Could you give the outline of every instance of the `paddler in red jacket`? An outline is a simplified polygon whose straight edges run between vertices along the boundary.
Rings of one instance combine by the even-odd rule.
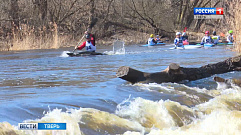
[[[91,39],[91,42],[92,40],[94,47],[95,45],[95,37],[92,33],[91,35],[91,28],[88,28],[86,32],[85,30],[85,34],[88,35],[90,35]]]
[[[95,42],[94,41],[94,37],[91,37],[90,34],[88,34],[85,36],[86,40],[86,41],[81,44],[83,45],[78,46],[77,45],[75,49],[82,50],[84,48],[86,48],[86,51],[95,52],[96,50]]]

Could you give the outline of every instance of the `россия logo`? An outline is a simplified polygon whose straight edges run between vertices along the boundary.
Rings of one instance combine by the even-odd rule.
[[[223,8],[201,8],[198,7],[194,8],[194,15],[223,15]]]
[[[194,19],[222,19],[223,15],[223,8],[205,8],[195,7],[194,10]]]

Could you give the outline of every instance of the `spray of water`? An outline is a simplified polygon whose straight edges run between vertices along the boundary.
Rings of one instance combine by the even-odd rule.
[[[116,54],[120,55],[125,54],[125,45],[124,41],[116,40],[113,44],[113,51],[109,51],[103,52],[109,55],[116,55]]]
[[[68,57],[70,56],[66,54],[71,52],[67,51],[63,51],[61,55],[58,57]]]

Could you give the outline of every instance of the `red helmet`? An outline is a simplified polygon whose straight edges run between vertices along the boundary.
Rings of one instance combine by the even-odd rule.
[[[209,34],[209,31],[206,31],[205,34]]]

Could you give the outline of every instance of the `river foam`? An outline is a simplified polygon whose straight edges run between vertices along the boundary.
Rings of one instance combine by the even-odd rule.
[[[203,102],[190,107],[181,103],[169,100],[161,100],[153,101],[141,98],[142,97],[133,98],[129,97],[117,106],[115,113],[111,113],[91,108],[68,109],[67,111],[63,111],[60,109],[54,109],[46,113],[42,118],[34,120],[26,120],[23,122],[62,122],[67,123],[67,130],[65,131],[52,130],[52,131],[25,130],[18,131],[17,127],[6,122],[0,123],[0,134],[29,134],[33,135],[38,134],[44,135],[53,134],[57,134],[62,135],[66,134],[70,135],[75,134],[81,135],[97,134],[113,134],[136,135],[141,135],[145,134],[150,135],[161,135],[165,134],[172,135],[182,135],[205,134],[209,135],[230,134],[241,134],[241,89],[238,87],[233,87],[228,89],[216,90],[210,90],[213,91],[219,91],[218,94],[214,94],[208,90],[195,88],[189,88],[188,86],[180,85],[181,89],[174,89],[177,84],[173,84],[171,91],[185,91],[184,88],[201,93],[212,95],[214,97],[206,102]],[[157,87],[158,84],[143,85],[137,84],[138,86],[145,87]],[[161,88],[166,87],[166,84],[162,84]],[[166,90],[171,89],[171,85],[167,87]],[[186,92],[187,93],[191,94],[190,92]]]

